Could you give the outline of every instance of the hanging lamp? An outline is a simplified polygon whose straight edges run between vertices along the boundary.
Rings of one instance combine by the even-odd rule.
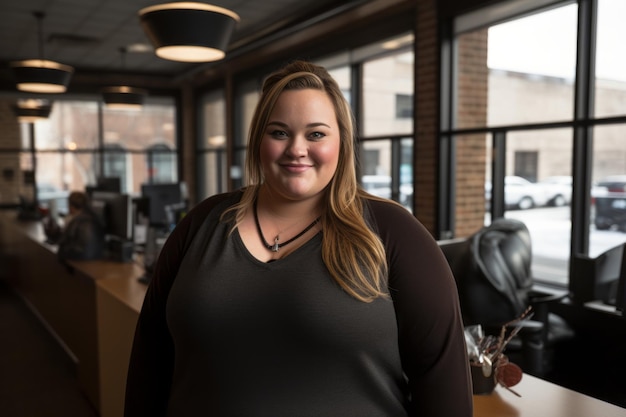
[[[147,94],[147,90],[123,85],[121,86],[113,86],[102,88],[103,101],[108,109],[119,110],[140,110]],[[120,51],[123,69],[125,65],[125,60],[126,48],[120,48]]]
[[[16,82],[17,89],[25,92],[46,93],[64,93],[66,90],[74,70],[71,66],[66,65],[44,59],[44,44],[42,26],[42,22],[44,17],[44,13],[38,11],[33,13],[38,22],[38,36],[39,58],[20,61],[15,61],[10,63]]]
[[[155,48],[156,55],[162,58],[175,61],[190,62],[208,62],[223,59],[232,34],[236,25],[240,19],[237,14],[227,9],[205,3],[193,2],[175,2],[151,6],[141,9],[139,13],[141,26]]]
[[[32,123],[46,119],[49,117],[52,107],[52,101],[41,99],[19,99],[13,108],[13,109],[20,123]]]

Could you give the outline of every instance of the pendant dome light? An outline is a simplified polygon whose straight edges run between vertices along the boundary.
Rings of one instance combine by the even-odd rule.
[[[41,99],[22,99],[17,101],[17,102],[13,109],[20,123],[32,123],[46,119],[49,117],[52,107],[52,101]]]
[[[236,25],[240,19],[237,14],[227,9],[204,3],[194,2],[175,2],[151,6],[141,9],[139,13],[141,26],[155,48],[156,55],[165,59],[184,62],[208,62],[223,59],[232,34]]]
[[[140,110],[143,104],[148,90],[122,85],[124,86],[113,86],[103,88],[102,93],[105,104],[108,109],[117,110]],[[126,48],[121,47],[119,50],[121,55],[122,67],[123,69],[125,65],[125,60]]]
[[[44,17],[44,13],[38,11],[33,13],[38,23],[38,36],[39,58],[20,61],[15,61],[10,63],[16,82],[17,89],[25,92],[46,93],[64,93],[66,90],[74,70],[71,66],[66,65],[44,59],[44,44],[42,26],[42,22]]]

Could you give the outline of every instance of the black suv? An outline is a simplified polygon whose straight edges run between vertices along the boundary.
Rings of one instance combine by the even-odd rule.
[[[606,230],[616,228],[621,231],[626,232],[626,175],[616,175],[607,177],[595,184],[592,196],[595,206],[595,216],[594,223],[597,230]]]

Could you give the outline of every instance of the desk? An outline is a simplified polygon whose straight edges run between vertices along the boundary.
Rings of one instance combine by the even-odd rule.
[[[608,403],[568,389],[526,374],[524,374],[521,382],[513,388],[521,397],[516,396],[499,385],[491,395],[474,395],[474,417],[626,417],[626,409]]]
[[[137,275],[130,279],[124,277],[98,280],[96,284],[97,290],[97,311],[100,379],[100,417],[118,417],[123,415],[124,400],[127,372],[136,324],[146,290],[146,286],[138,281]]]
[[[123,413],[125,382],[135,326],[147,287],[137,280],[144,274],[143,268],[135,263],[121,263],[104,260],[90,261],[71,261],[64,264],[57,259],[55,246],[46,244],[41,222],[17,222],[14,213],[0,213],[0,254],[11,259],[11,264],[0,278],[6,280],[18,293],[65,349],[76,364],[78,381],[83,391],[102,417],[120,417]]]

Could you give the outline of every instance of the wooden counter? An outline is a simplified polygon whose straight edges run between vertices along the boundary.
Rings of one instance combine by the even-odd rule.
[[[137,281],[136,277],[141,275],[133,274],[132,279],[122,278],[101,279],[97,281],[97,306],[99,349],[100,383],[100,409],[102,417],[121,417],[123,413],[126,378],[133,338],[137,320],[147,286]]]
[[[626,409],[562,387],[524,373],[521,383],[512,388],[522,396],[516,396],[499,385],[491,395],[474,395],[474,417],[597,417],[626,417]]]
[[[103,417],[122,417],[125,381],[134,329],[147,287],[137,280],[143,273],[143,269],[137,263],[122,263],[103,260],[60,262],[56,255],[56,246],[45,243],[45,236],[40,222],[23,222],[17,220],[14,212],[0,212],[0,250],[3,259],[7,259],[7,270],[1,275],[16,291],[65,349],[76,364],[78,382],[88,398]]]

